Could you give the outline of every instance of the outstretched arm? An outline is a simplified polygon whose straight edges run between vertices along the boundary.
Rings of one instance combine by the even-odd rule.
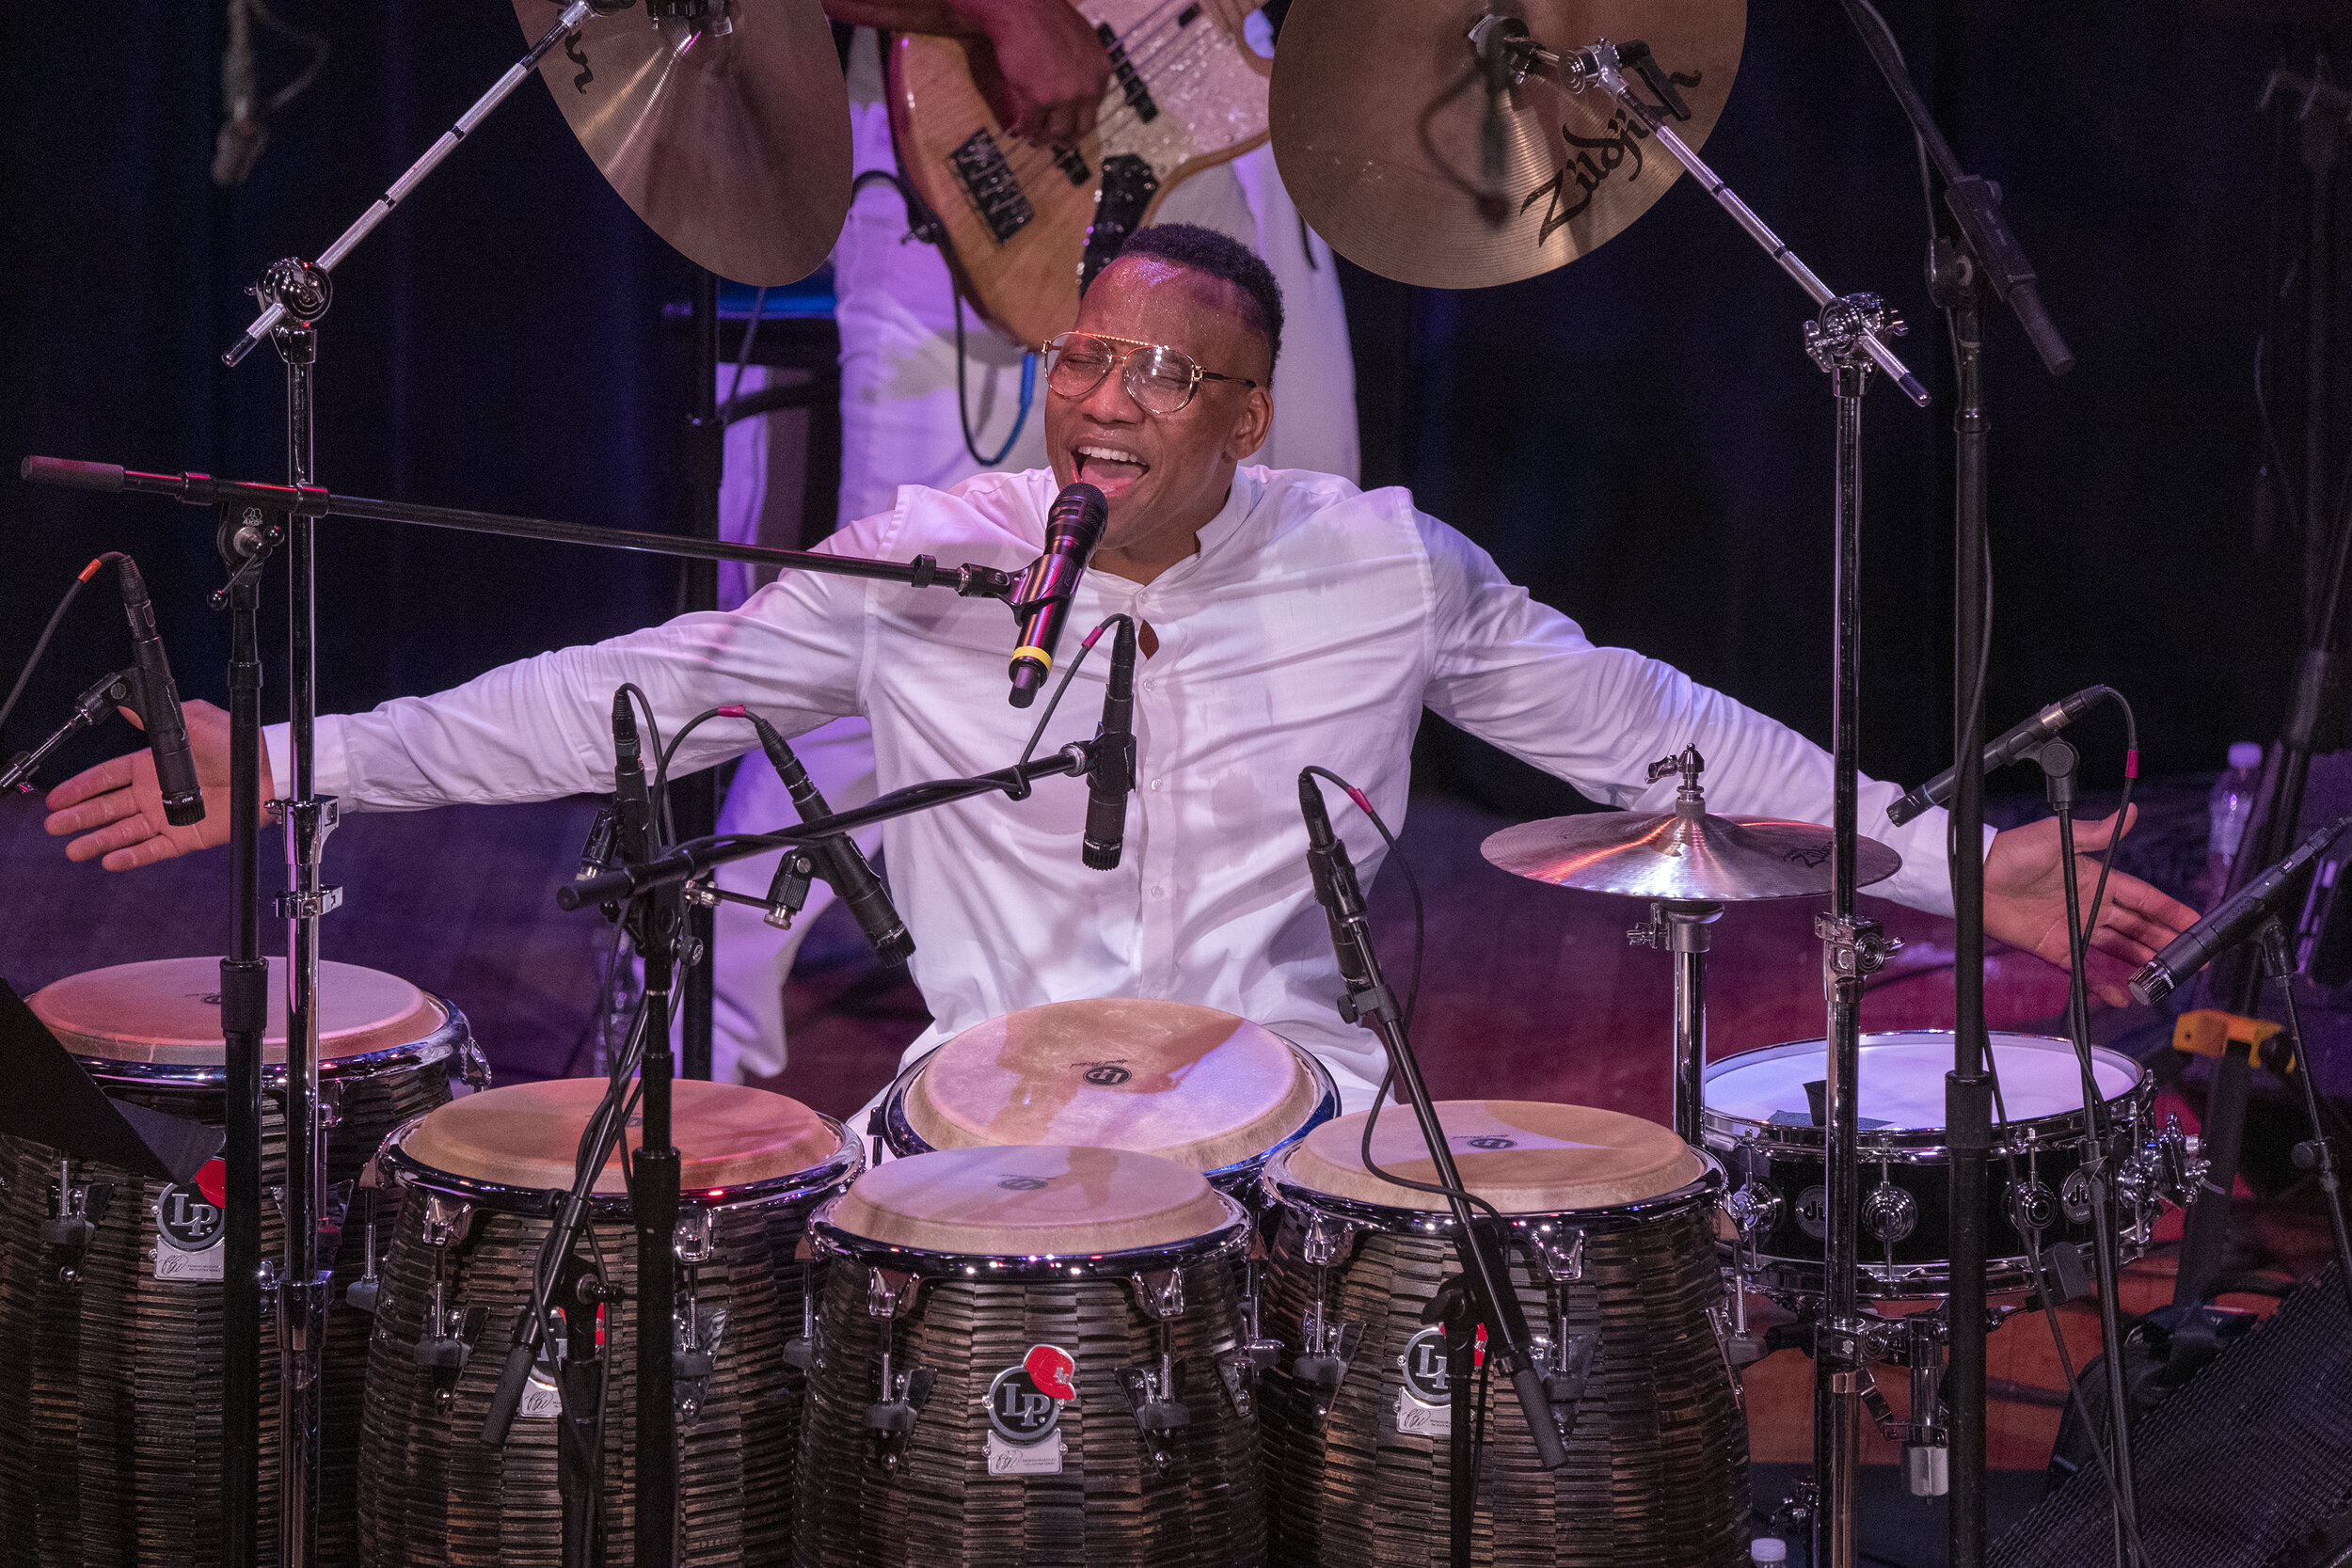
[[[1987,853],[1984,870],[1986,935],[2034,954],[2064,969],[2070,960],[2058,821],[2053,817],[1998,833]],[[2088,980],[2093,994],[2116,1006],[2131,1002],[2125,984],[2131,974],[2196,921],[2198,912],[2138,879],[2119,871],[2110,877],[2088,953]],[[2110,817],[2100,823],[2077,824],[2075,877],[2081,907],[2087,913],[2098,880],[2100,862],[2110,840],[2129,831],[2132,821]]]

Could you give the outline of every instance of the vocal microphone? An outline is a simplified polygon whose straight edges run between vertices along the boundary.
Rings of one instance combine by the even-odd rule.
[[[848,905],[876,954],[887,964],[905,964],[916,947],[888,892],[851,836],[841,832],[801,847],[818,862],[818,873]],[[746,710],[739,715],[754,725],[765,752],[785,784],[803,823],[831,816],[833,810],[780,733],[766,720]],[[793,855],[787,849],[780,878],[787,872]]]
[[[131,633],[140,689],[138,705],[154,767],[167,821],[174,826],[188,827],[204,820],[205,807],[188,738],[183,711],[157,628],[149,594],[135,562],[126,554],[119,560],[119,588]]]
[[[1082,847],[1082,863],[1095,870],[1116,869],[1121,858],[1129,795],[1136,786],[1136,752],[1133,722],[1136,634],[1132,617],[1120,616],[1117,624],[1103,715],[1088,767],[1089,800]]]
[[[1107,518],[1107,500],[1097,487],[1079,481],[1062,489],[1048,513],[1044,552],[1029,570],[1013,595],[1013,609],[1022,616],[1020,639],[1009,664],[1009,703],[1015,707],[1027,708],[1047,678],[1072,595],[1104,531]]]
[[[1983,752],[1983,770],[1989,773],[2033,752],[2102,700],[2116,695],[2111,687],[2098,684],[2072,694],[2042,709],[1989,742]],[[1932,807],[1947,804],[1954,790],[1959,769],[1949,767],[1897,800],[1888,810],[1889,820],[1899,827]]]
[[[1358,878],[1345,847],[1334,831],[1314,775],[1302,770],[1298,780],[1299,800],[1309,836],[1308,861],[1317,901],[1324,907],[1346,994],[1340,1002],[1340,1010],[1350,1022],[1358,1022],[1358,997],[1365,997],[1375,1005],[1380,1001],[1372,965],[1358,936],[1366,910]]]
[[[2131,994],[2145,1006],[2157,1006],[2218,954],[2254,933],[2285,901],[2312,863],[2352,826],[2351,815],[2313,832],[2293,852],[2252,880],[2158,953],[2128,982]]]

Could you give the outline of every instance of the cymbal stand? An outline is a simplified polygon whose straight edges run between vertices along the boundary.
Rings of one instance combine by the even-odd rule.
[[[1875,294],[1833,297],[1828,288],[1688,146],[1656,107],[1635,96],[1621,72],[1618,50],[1606,40],[1558,54],[1529,47],[1526,55],[1556,69],[1570,91],[1597,86],[1636,118],[1822,309],[1806,329],[1806,352],[1830,375],[1836,403],[1834,702],[1834,881],[1831,911],[1815,922],[1822,942],[1828,1043],[1826,1101],[1826,1304],[1816,1332],[1815,1467],[1820,1487],[1811,1560],[1824,1568],[1853,1568],[1862,1400],[1869,1388],[1868,1322],[1859,1312],[1860,1168],[1858,1153],[1859,1007],[1865,981],[1897,946],[1875,921],[1856,915],[1861,410],[1872,368],[1884,371],[1917,406],[1927,406],[1929,394],[1884,344],[1903,325]]]
[[[287,1164],[282,1190],[283,1254],[276,1279],[279,1375],[279,1562],[282,1568],[311,1568],[317,1559],[322,1362],[331,1274],[320,1266],[322,1231],[340,1231],[341,1215],[329,1212],[319,1103],[317,1001],[320,921],[342,902],[342,890],[323,883],[323,848],[339,817],[336,800],[315,795],[315,535],[313,516],[296,511],[282,522],[288,560],[292,798],[283,803],[291,886],[275,910],[288,924],[285,1131]],[[297,492],[315,486],[313,414],[318,323],[331,305],[331,271],[590,13],[590,0],[574,0],[533,47],[313,262],[292,258],[273,264],[252,290],[262,309],[223,359],[233,367],[266,337],[279,353],[286,378],[287,484]],[[233,877],[239,950],[224,966],[224,1026],[236,1022],[228,1164],[235,1176],[228,1224],[233,1240],[259,1224],[260,1121],[240,1100],[259,1084],[250,1009],[254,955],[244,942],[251,902],[258,895],[258,832],[236,832],[231,839],[243,852]],[[224,1427],[225,1506],[254,1494],[259,1464],[259,1427],[239,1414]],[[259,787],[260,721],[257,692],[232,694],[232,778],[249,768]],[[259,1403],[259,1363],[237,1350],[224,1355],[224,1409],[242,1412]],[[260,1286],[241,1279],[229,1286],[230,1329],[247,1319]],[[232,1568],[257,1560],[254,1531],[239,1525],[226,1536]],[[240,1195],[253,1210],[249,1219],[235,1214]],[[236,1021],[227,1017],[230,997],[240,998]]]
[[[1651,902],[1649,922],[1628,931],[1628,943],[1674,953],[1673,1112],[1676,1133],[1693,1148],[1699,1147],[1704,1099],[1705,1037],[1705,956],[1710,945],[1712,925],[1723,913],[1723,904],[1711,901],[1669,899]],[[1653,782],[1670,772],[1680,771],[1683,779],[1677,792],[1677,813],[1692,819],[1705,814],[1704,795],[1697,779],[1706,763],[1694,745],[1651,765],[1647,774]]]

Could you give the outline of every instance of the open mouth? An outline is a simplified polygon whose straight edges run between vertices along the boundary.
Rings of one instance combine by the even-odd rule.
[[[1148,473],[1150,466],[1132,451],[1114,444],[1086,441],[1073,448],[1074,477],[1101,489],[1108,500],[1115,500],[1133,487]]]

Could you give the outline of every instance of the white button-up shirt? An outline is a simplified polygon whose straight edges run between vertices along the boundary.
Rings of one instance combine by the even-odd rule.
[[[1322,1055],[1353,1104],[1364,1104],[1383,1068],[1376,1040],[1336,1017],[1337,966],[1307,872],[1295,780],[1303,765],[1326,766],[1361,787],[1394,828],[1406,815],[1410,747],[1422,706],[1617,808],[1670,810],[1676,779],[1646,783],[1647,764],[1695,742],[1711,812],[1829,820],[1832,759],[1793,731],[1639,653],[1595,646],[1573,621],[1506,580],[1487,555],[1395,488],[1370,492],[1311,471],[1242,468],[1193,556],[1142,585],[1096,570],[1076,590],[1056,684],[1087,628],[1120,610],[1151,625],[1159,645],[1138,667],[1135,718],[1139,767],[1120,867],[1105,874],[1081,865],[1085,781],[1049,778],[1023,802],[993,794],[889,822],[884,834],[893,893],[917,943],[912,971],[936,1020],[911,1055],[991,1017],[1050,1001],[1128,995],[1202,1003],[1263,1023]],[[612,787],[611,699],[624,680],[648,692],[667,736],[705,708],[740,703],[792,735],[850,713],[871,720],[882,787],[990,771],[1015,761],[1041,709],[1009,705],[1006,670],[1016,629],[1001,603],[846,578],[790,572],[733,612],[691,614],[638,633],[515,662],[447,692],[318,721],[317,787],[358,809],[409,810],[456,801],[534,801]],[[849,554],[1020,569],[1040,552],[1056,485],[1050,470],[980,475],[947,492],[905,486],[891,510],[844,529],[818,547]],[[1922,909],[1949,912],[1943,812],[1896,829],[1884,817],[1897,787],[1864,781],[1861,830],[1902,854],[1903,871],[1873,891]],[[1109,660],[1098,644],[1047,728],[1039,755],[1095,731]],[[746,724],[714,720],[684,743],[676,771],[708,768],[754,744]],[[1384,854],[1371,825],[1334,793],[1330,813],[1368,886]],[[281,793],[287,777],[282,726],[270,736]]]

